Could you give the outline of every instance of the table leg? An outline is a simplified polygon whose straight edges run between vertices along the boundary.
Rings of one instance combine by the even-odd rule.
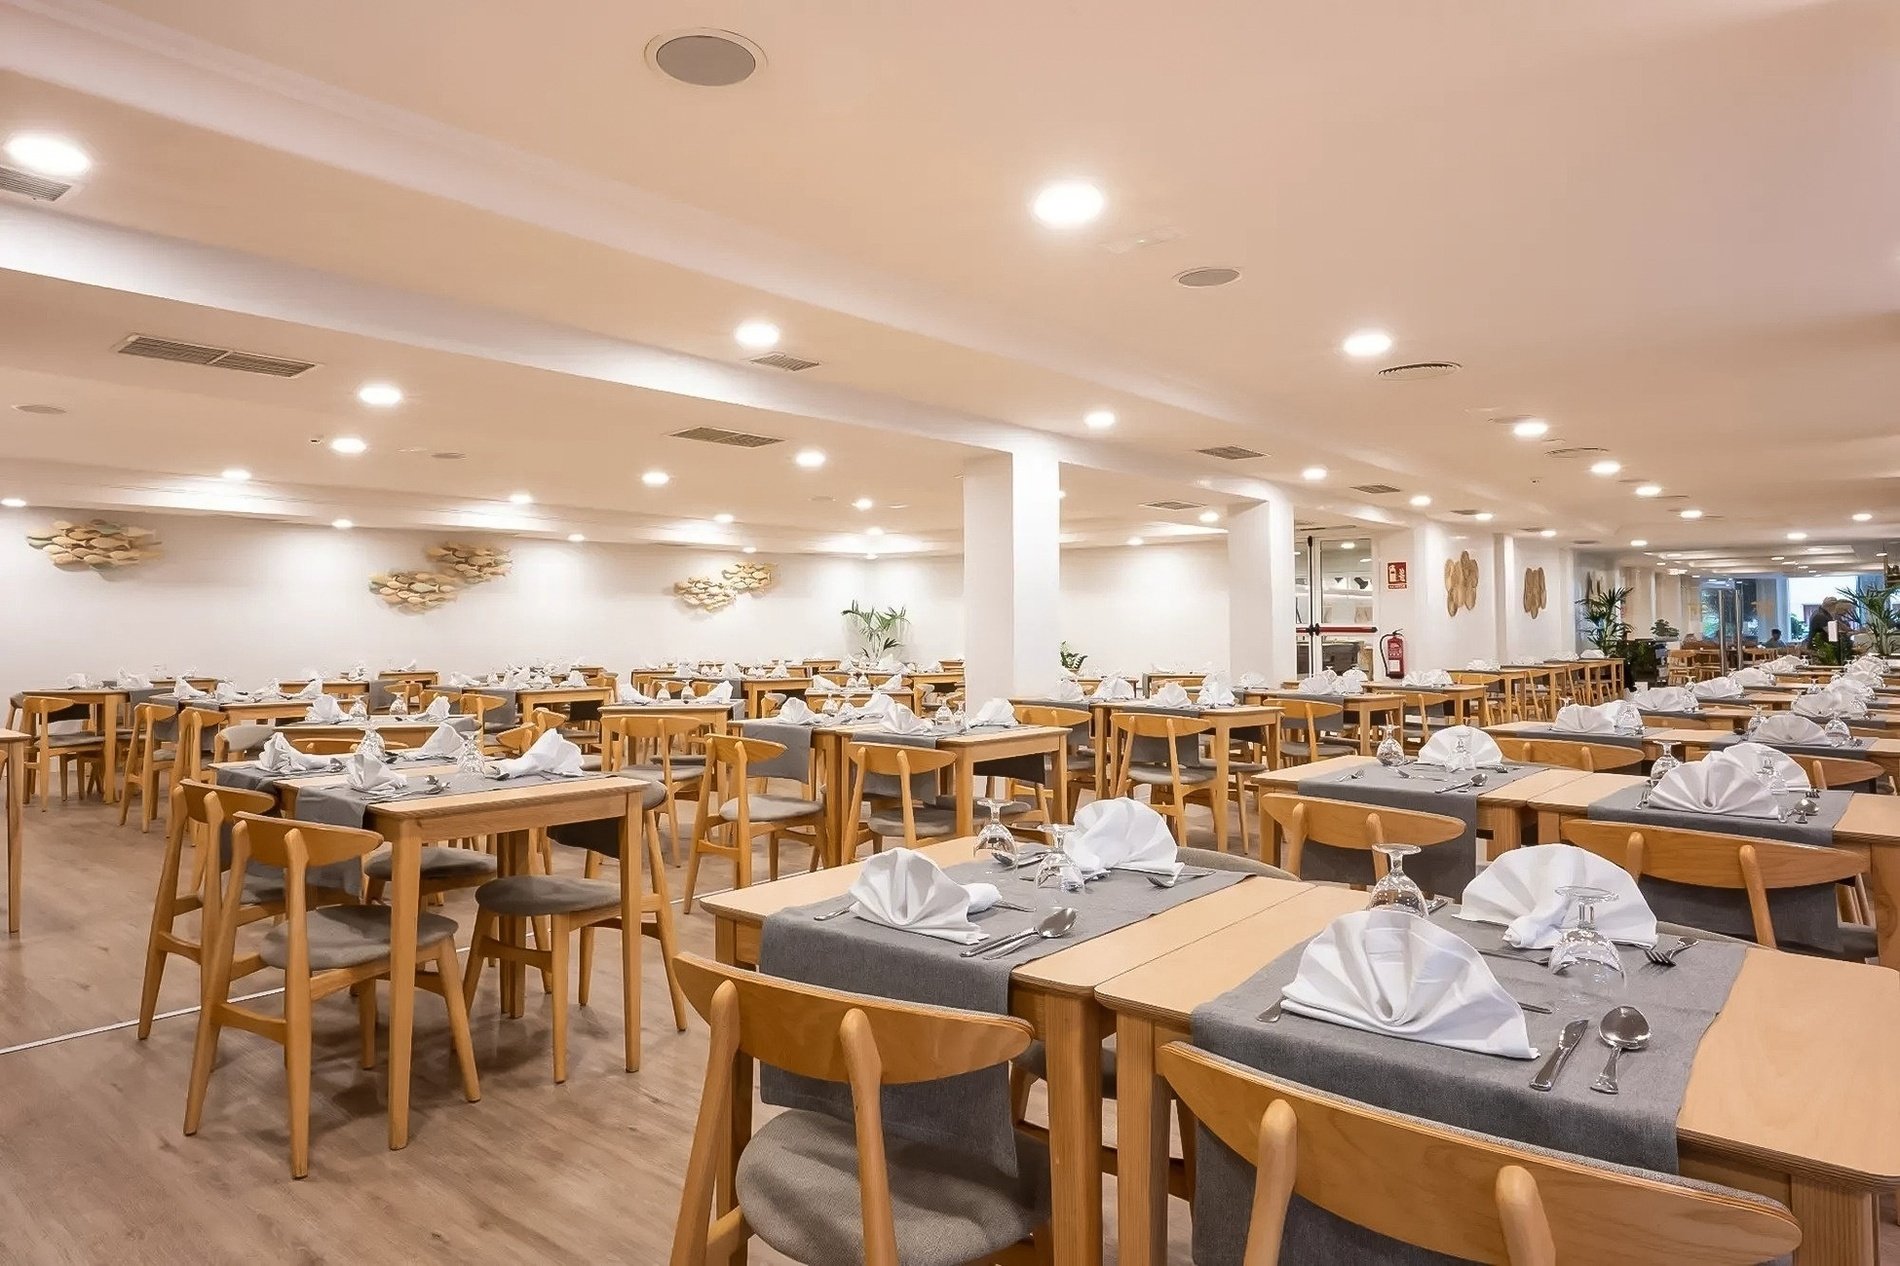
[[[958,750],[955,764],[952,768],[955,781],[955,837],[960,838],[974,834],[973,807],[974,761],[970,748]]]
[[[119,723],[118,719],[119,701],[110,697],[103,700],[101,706],[102,717],[101,730],[103,738],[103,775],[102,798],[105,803],[116,803],[118,796],[117,778],[118,758],[117,742]]]
[[[1874,907],[1879,962],[1884,966],[1900,970],[1900,848],[1889,846],[1875,846],[1869,849],[1870,866],[1868,880]]]
[[[1227,809],[1230,791],[1229,782],[1229,752],[1231,729],[1224,722],[1213,729],[1215,776],[1210,786],[1210,799],[1213,816],[1215,850],[1224,853],[1228,851],[1228,832]]]
[[[529,855],[532,849],[532,832],[514,831],[496,835],[498,877],[530,873]],[[526,980],[526,963],[503,958],[498,964],[501,982],[502,1011],[505,1016],[518,1018],[525,1014]],[[500,935],[505,944],[522,949],[527,947],[527,919],[518,917],[504,917],[499,920]]]
[[[1836,1188],[1798,1175],[1792,1178],[1789,1206],[1801,1228],[1803,1238],[1794,1255],[1795,1266],[1874,1266],[1879,1261],[1876,1220],[1877,1208],[1873,1193]]]
[[[641,960],[643,888],[642,884],[641,807],[637,797],[628,796],[626,810],[619,823],[622,940],[623,1002],[623,1029],[626,1071],[639,1072],[641,1059],[642,993]],[[566,979],[556,979],[553,987],[564,991],[569,987]]]
[[[1118,1081],[1117,1142],[1118,1259],[1122,1266],[1165,1266],[1167,1259],[1167,1228],[1169,1149],[1168,1094],[1154,1067],[1158,1044],[1155,1027],[1150,1021],[1122,1014],[1116,1021]]]
[[[1102,1254],[1102,1101],[1099,1071],[1103,1033],[1100,1013],[1091,998],[1050,995],[1045,1002],[1043,1038],[1047,1047],[1054,1255],[1056,1266],[1099,1266]]]
[[[1537,817],[1539,843],[1554,843],[1561,842],[1561,828],[1564,818],[1560,812],[1549,810],[1539,810]]]
[[[1049,758],[1054,771],[1055,784],[1054,803],[1061,822],[1073,822],[1074,806],[1070,799],[1072,792],[1069,783],[1068,756],[1068,741],[1066,736]]]
[[[392,846],[390,986],[388,1114],[390,1149],[404,1148],[408,1142],[411,1063],[417,951],[416,930],[420,912],[420,831],[413,823],[403,822],[389,839]],[[215,865],[206,868],[215,873]]]
[[[5,749],[5,808],[7,844],[8,930],[10,935],[18,935],[21,929],[21,906],[24,842],[22,836],[23,778],[25,770],[25,743],[9,742]]]
[[[1494,860],[1503,853],[1519,847],[1522,842],[1522,810],[1515,807],[1501,807],[1487,812],[1481,809],[1481,823],[1490,831],[1492,845],[1487,855],[1487,860]]]

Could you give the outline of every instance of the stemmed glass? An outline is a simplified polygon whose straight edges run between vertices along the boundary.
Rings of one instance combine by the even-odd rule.
[[[940,704],[933,715],[933,722],[937,728],[946,730],[951,728],[953,721],[953,712],[946,701]]]
[[[408,716],[408,701],[406,693],[396,692],[390,700],[389,711],[392,716]]]
[[[1597,1014],[1620,1001],[1626,985],[1625,972],[1616,945],[1595,926],[1595,908],[1617,899],[1612,893],[1588,886],[1563,886],[1556,891],[1576,906],[1576,921],[1563,928],[1548,960],[1548,972],[1561,981],[1559,1004],[1563,1011]]]
[[[363,695],[357,695],[352,700],[348,714],[349,719],[353,722],[366,721],[368,716],[367,707],[367,698]]]
[[[1788,784],[1773,754],[1764,752],[1758,764],[1758,776],[1764,787],[1771,796],[1779,796],[1788,792]]]
[[[1374,754],[1380,765],[1390,767],[1404,764],[1406,760],[1403,748],[1397,737],[1396,726],[1385,726],[1383,734]]]
[[[1744,730],[1744,741],[1755,741],[1762,725],[1764,718],[1761,708],[1757,706],[1751,709],[1751,713]]]
[[[1075,828],[1071,825],[1053,824],[1044,828],[1050,839],[1050,849],[1040,857],[1035,881],[1038,888],[1055,887],[1065,894],[1082,892],[1085,881],[1080,866],[1068,852],[1066,845]]]
[[[1374,850],[1386,859],[1387,867],[1384,875],[1370,889],[1367,909],[1387,907],[1397,908],[1422,917],[1427,914],[1427,901],[1421,889],[1403,870],[1403,858],[1421,851],[1418,846],[1408,844],[1387,843],[1374,845]]]
[[[989,853],[996,864],[1000,867],[1013,870],[1018,864],[1019,856],[1017,842],[1014,835],[1002,821],[1000,815],[1003,802],[989,797],[976,802],[988,810],[989,816],[978,836],[975,848],[978,853]]]
[[[1472,740],[1469,733],[1460,733],[1457,738],[1455,746],[1455,768],[1459,770],[1469,770],[1475,767],[1475,761],[1472,751]]]
[[[1823,738],[1829,746],[1839,747],[1848,745],[1851,741],[1852,735],[1849,727],[1838,710],[1830,713],[1829,718],[1823,727]]]
[[[484,759],[476,733],[470,733],[465,738],[456,762],[457,772],[466,775],[481,776],[484,768]]]

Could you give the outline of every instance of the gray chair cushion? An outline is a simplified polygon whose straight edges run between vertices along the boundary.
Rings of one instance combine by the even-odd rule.
[[[1244,855],[1197,848],[1179,848],[1176,860],[1189,866],[1218,871],[1232,872],[1297,881],[1298,877],[1288,871]]]
[[[310,968],[322,970],[355,966],[386,957],[391,950],[391,909],[385,906],[333,906],[310,911],[306,917]],[[457,933],[457,922],[446,917],[426,912],[417,916],[417,947],[424,950]],[[289,923],[276,926],[262,939],[258,954],[265,964],[281,969],[288,967]]]
[[[430,845],[421,849],[420,872],[423,879],[433,879],[492,876],[498,871],[496,859],[485,852],[468,849]],[[387,881],[393,876],[393,851],[385,850],[371,855],[366,861],[364,870],[367,877]]]
[[[915,835],[920,838],[944,838],[956,834],[955,811],[939,808],[913,808]],[[904,824],[901,808],[874,811],[867,818],[868,827],[881,836],[903,836]]]
[[[1127,772],[1131,783],[1153,786],[1171,786],[1175,780],[1172,771],[1166,766],[1131,765]],[[1216,772],[1210,768],[1184,766],[1180,770],[1180,781],[1183,785],[1195,786],[1214,782]]]
[[[50,734],[48,740],[53,750],[87,746],[98,746],[102,744],[102,737],[95,733],[80,731],[81,732],[56,733]]]
[[[817,1264],[863,1262],[864,1256],[857,1150],[851,1124],[810,1112],[788,1111],[765,1124],[747,1143],[738,1161],[736,1191],[746,1220],[762,1241],[796,1261]],[[984,1259],[1028,1237],[1045,1217],[1022,1193],[1025,1184],[961,1153],[889,1136],[886,1146],[898,1259],[905,1266],[953,1266]]]
[[[999,816],[1006,818],[1021,816],[1034,811],[1036,807],[1028,802],[1018,800],[1000,801]],[[955,810],[957,797],[953,794],[937,794],[929,797],[923,802],[932,808]],[[973,817],[979,826],[987,819],[988,810],[973,800]]]
[[[1101,1092],[1104,1098],[1113,1099],[1117,1096],[1118,1073],[1117,1052],[1113,1035],[1105,1041],[1102,1051],[1100,1075],[1101,1079]],[[1014,1062],[1016,1067],[1028,1073],[1036,1080],[1047,1080],[1047,1047],[1039,1040],[1034,1040]]]
[[[699,778],[704,772],[704,759],[696,757],[675,757],[670,762],[674,783],[679,784]],[[628,776],[660,782],[666,774],[659,764],[653,764],[625,766],[619,772]]]
[[[641,807],[645,810],[651,810],[661,805],[665,802],[667,794],[665,786],[657,781],[649,780],[642,780]]]
[[[490,881],[476,889],[475,896],[479,907],[504,916],[533,916],[574,913],[618,906],[620,902],[619,882],[562,875],[517,875]]]
[[[747,796],[748,819],[752,822],[767,822],[788,820],[815,814],[821,811],[822,805],[816,801],[787,796],[756,794]],[[736,798],[724,802],[719,809],[719,817],[732,822],[738,818],[739,802]]]

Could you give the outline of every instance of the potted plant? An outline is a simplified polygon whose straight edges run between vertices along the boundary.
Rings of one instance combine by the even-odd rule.
[[[1680,636],[1680,630],[1665,619],[1659,618],[1653,622],[1651,633],[1652,637],[1661,640],[1671,640]]]
[[[880,659],[904,644],[908,629],[907,607],[878,608],[861,606],[854,600],[842,613],[852,624],[863,656],[873,659]]]
[[[1588,626],[1586,641],[1607,657],[1624,659],[1626,667],[1626,680],[1631,683],[1658,680],[1661,668],[1658,637],[1632,638],[1630,625],[1622,619],[1623,606],[1633,591],[1629,588],[1603,588],[1592,586],[1577,603]],[[1660,629],[1671,627],[1658,620],[1652,631],[1660,636]]]
[[[1079,676],[1088,656],[1072,649],[1066,641],[1060,644],[1059,655],[1062,668],[1071,674]]]
[[[1852,605],[1854,621],[1871,636],[1870,650],[1875,654],[1888,655],[1900,653],[1900,584],[1888,584],[1878,587],[1863,589],[1844,588],[1838,592]]]

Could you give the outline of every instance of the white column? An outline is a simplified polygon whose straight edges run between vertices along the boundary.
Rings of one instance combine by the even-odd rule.
[[[964,633],[966,694],[972,704],[1046,687],[1059,673],[1060,527],[1059,515],[1060,465],[1052,449],[1036,446],[972,460],[964,469]]]
[[[1295,676],[1296,661],[1295,618],[1294,517],[1292,503],[1276,489],[1269,499],[1230,514],[1227,525],[1229,636],[1229,669],[1235,681],[1243,673],[1258,672],[1274,686]]]
[[[1494,618],[1496,657],[1500,662],[1511,662],[1532,657],[1533,649],[1519,633],[1513,613],[1522,611],[1523,568],[1520,562],[1518,543],[1514,537],[1501,534],[1495,538],[1488,585],[1481,571],[1479,611],[1485,610],[1488,604]]]

